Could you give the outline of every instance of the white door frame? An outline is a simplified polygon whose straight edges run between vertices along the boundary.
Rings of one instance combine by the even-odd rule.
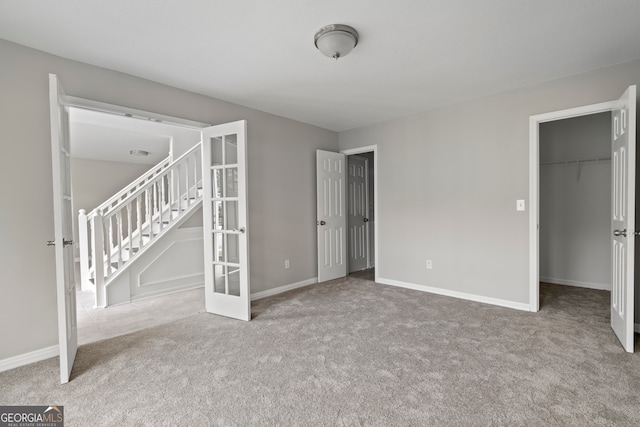
[[[212,126],[212,124],[206,123],[165,115],[143,110],[112,104],[102,102],[89,99],[66,95],[64,105],[68,107],[72,107],[121,116],[147,121],[153,121],[161,123],[200,131],[206,127]]]
[[[374,237],[373,235],[374,243],[374,256],[375,276],[374,281],[379,282],[379,265],[379,249],[378,245],[379,237],[379,225],[380,219],[379,212],[378,179],[379,175],[378,164],[378,152],[377,145],[369,145],[371,146],[366,146],[342,150],[339,152],[346,155],[346,156],[365,153],[369,152],[373,152],[374,178]]]
[[[529,238],[530,246],[529,253],[530,275],[530,312],[539,312],[539,127],[541,123],[612,111],[615,101],[604,102],[530,116],[529,123],[529,196],[530,203],[529,222]]]

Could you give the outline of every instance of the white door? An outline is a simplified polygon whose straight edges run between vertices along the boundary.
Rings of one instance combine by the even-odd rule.
[[[346,276],[347,272],[346,259],[346,217],[345,206],[346,174],[345,167],[346,160],[344,154],[317,150],[317,227],[318,261],[318,283]]]
[[[635,190],[636,102],[636,85],[629,87],[613,108],[612,116],[612,265],[611,322],[611,326],[627,352],[634,352],[634,264]]]
[[[211,313],[247,321],[251,319],[247,214],[246,121],[238,121],[204,129],[202,138],[204,243],[205,265],[205,296],[206,310]]]
[[[348,186],[348,225],[349,233],[348,238],[349,268],[349,272],[359,271],[368,268],[369,260],[369,225],[368,208],[369,204],[368,197],[368,159],[355,155],[347,157],[347,164],[348,176],[347,180]]]
[[[49,243],[55,246],[56,277],[57,289],[58,325],[60,360],[60,371],[61,383],[68,383],[77,351],[76,289],[74,281],[72,211],[71,200],[69,135],[68,128],[68,110],[63,103],[64,92],[55,74],[49,74],[49,81],[52,162],[53,201],[54,212],[54,241]]]

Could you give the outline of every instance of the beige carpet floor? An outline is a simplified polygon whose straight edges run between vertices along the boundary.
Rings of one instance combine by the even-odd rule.
[[[609,292],[548,285],[541,286],[542,311],[535,314],[386,286],[354,277],[305,288],[254,302],[252,322],[242,322],[202,313],[167,324],[80,347],[71,383],[58,385],[58,359],[54,358],[0,374],[0,405],[65,405],[66,426],[250,426],[270,425],[293,426],[597,426],[640,426],[640,354],[625,354],[609,326]]]

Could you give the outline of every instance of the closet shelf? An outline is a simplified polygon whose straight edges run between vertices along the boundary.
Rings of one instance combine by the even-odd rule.
[[[594,163],[607,161],[611,161],[611,157],[603,157],[601,158],[584,159],[576,160],[560,161],[540,163],[540,166],[559,165],[565,165],[578,164],[578,165],[586,163]]]

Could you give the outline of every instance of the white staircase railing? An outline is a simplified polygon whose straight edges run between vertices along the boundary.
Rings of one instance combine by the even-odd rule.
[[[100,210],[105,215],[117,207],[131,195],[140,189],[146,186],[168,168],[171,164],[171,155],[170,155],[148,171],[118,192],[92,211],[93,212]]]
[[[167,158],[88,214],[82,209],[78,217],[81,280],[83,288],[95,289],[96,307],[103,307],[107,306],[106,288],[113,280],[125,271],[127,266],[144,252],[164,234],[187,218],[188,214],[198,207],[202,199],[201,182],[201,145],[198,144],[173,162]]]

